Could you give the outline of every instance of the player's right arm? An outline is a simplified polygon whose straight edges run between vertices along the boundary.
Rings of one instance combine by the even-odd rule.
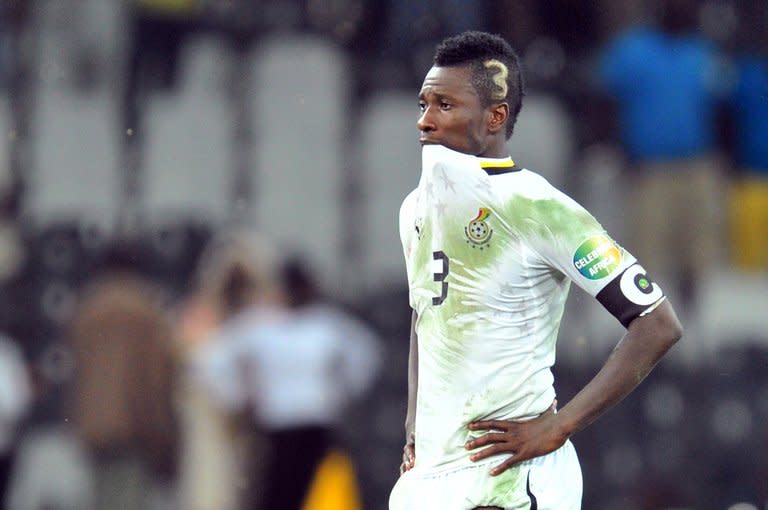
[[[418,378],[418,341],[415,329],[416,322],[418,317],[416,312],[413,310],[410,333],[410,341],[408,367],[408,400],[405,427],[406,440],[403,452],[403,459],[400,470],[401,474],[413,468],[415,464],[415,424]]]
[[[408,368],[408,398],[405,425],[405,445],[403,449],[403,457],[400,469],[401,474],[413,468],[415,464],[415,427],[417,400],[418,372],[418,341],[416,331],[416,324],[419,316],[415,310],[416,305],[413,299],[413,295],[409,292],[410,304],[413,310],[411,323]],[[405,260],[409,284],[412,280],[410,257],[415,243],[419,241],[415,231],[416,219],[415,211],[417,195],[417,190],[413,190],[404,200],[399,211],[399,232]]]

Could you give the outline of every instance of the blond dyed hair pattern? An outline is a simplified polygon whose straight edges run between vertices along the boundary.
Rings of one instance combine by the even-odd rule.
[[[508,67],[502,62],[495,59],[491,59],[483,63],[486,69],[496,68],[497,70],[492,79],[494,83],[498,88],[498,90],[492,92],[491,96],[493,99],[502,101],[507,98],[508,90],[508,83],[507,81],[509,73]]]

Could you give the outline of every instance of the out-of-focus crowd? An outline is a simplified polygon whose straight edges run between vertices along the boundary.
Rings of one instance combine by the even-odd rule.
[[[32,434],[19,435],[27,411],[42,404],[46,396],[12,341],[2,340],[0,403],[2,431],[3,498],[8,509],[227,509],[360,507],[354,471],[338,431],[350,403],[367,392],[378,372],[381,356],[378,338],[366,324],[324,298],[308,265],[297,257],[278,263],[261,238],[244,230],[218,235],[204,251],[190,293],[171,305],[163,289],[144,274],[140,249],[124,240],[106,248],[80,293],[65,334],[75,368],[63,424],[32,428]],[[323,478],[338,481],[323,487]]]

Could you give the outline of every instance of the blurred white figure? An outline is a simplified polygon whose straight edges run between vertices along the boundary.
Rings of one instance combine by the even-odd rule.
[[[14,462],[18,426],[31,401],[31,387],[26,365],[20,350],[13,341],[0,335],[0,508],[4,509],[8,485]]]
[[[276,274],[273,270],[269,251],[259,237],[250,232],[238,231],[223,234],[210,243],[201,260],[195,290],[181,311],[178,326],[178,336],[182,343],[182,354],[187,365],[194,367],[207,366],[209,354],[221,349],[216,333],[221,326],[243,313],[244,309],[265,309],[274,307]],[[181,509],[190,510],[233,510],[237,508],[243,488],[241,481],[247,462],[253,467],[253,459],[244,459],[238,444],[243,434],[238,422],[232,418],[200,383],[197,367],[187,371],[179,397],[182,416],[182,446],[180,488]],[[250,481],[260,478],[252,470],[246,474]]]
[[[95,498],[95,488],[89,458],[69,426],[38,426],[26,435],[20,444],[16,464],[14,469],[7,501],[8,508],[14,510],[88,510],[94,508]]]
[[[308,270],[299,262],[290,262],[282,271],[288,310],[277,314],[275,310],[250,308],[224,324],[217,340],[198,366],[198,374],[218,403],[231,413],[250,412],[256,426],[263,430],[268,449],[261,493],[253,493],[245,509],[280,508],[286,510],[300,510],[316,469],[333,444],[333,435],[348,404],[369,388],[377,371],[380,359],[376,337],[363,323],[333,306],[323,303]]]

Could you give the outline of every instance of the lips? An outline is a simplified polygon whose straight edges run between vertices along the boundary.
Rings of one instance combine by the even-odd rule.
[[[441,143],[440,142],[433,139],[431,139],[422,137],[418,140],[422,146],[425,145],[438,145]]]

